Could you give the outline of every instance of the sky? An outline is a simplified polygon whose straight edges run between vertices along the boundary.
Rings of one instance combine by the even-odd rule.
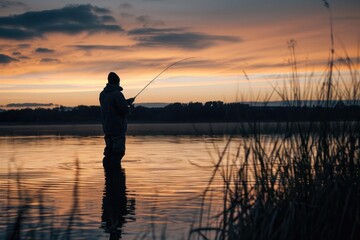
[[[107,83],[107,75],[111,70],[119,74],[125,97],[132,97],[169,64],[187,58],[164,73],[137,98],[136,102],[191,102],[222,101],[227,102],[261,100],[270,95],[276,87],[281,86],[288,81],[290,51],[287,43],[293,39],[296,43],[295,50],[301,81],[321,81],[330,52],[330,37],[329,10],[321,0],[174,0],[126,0],[58,1],[22,0],[18,1],[0,0],[0,105],[4,106],[11,103],[51,103],[69,106],[83,105],[97,105],[99,93]],[[360,18],[360,0],[329,0],[333,21],[336,59],[347,56],[355,62],[359,58]],[[275,93],[271,100],[279,100]]]

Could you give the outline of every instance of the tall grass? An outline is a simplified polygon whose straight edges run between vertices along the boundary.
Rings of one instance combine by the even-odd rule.
[[[49,204],[47,197],[44,193],[45,189],[51,186],[44,185],[37,193],[32,193],[24,186],[23,179],[21,179],[21,169],[16,164],[15,158],[9,164],[7,180],[9,180],[7,184],[8,191],[6,195],[7,201],[6,205],[2,209],[6,224],[5,239],[11,240],[26,239],[50,239],[54,240],[61,239],[74,239],[74,230],[80,221],[79,204],[79,183],[80,169],[79,160],[77,157],[74,162],[75,168],[74,184],[72,194],[72,206],[69,212],[64,215],[68,218],[66,219],[61,218]],[[15,175],[13,170],[10,165],[14,165],[16,173],[16,186],[13,186],[10,181],[12,175]],[[12,192],[10,188],[15,189]]]
[[[231,136],[219,157],[204,195],[206,196],[216,173],[223,179],[223,210],[212,217],[218,221],[213,225],[201,223],[191,231],[190,238],[213,239],[359,239],[360,235],[360,118],[355,121],[331,122],[325,119],[321,122],[311,122],[304,124],[295,122],[287,123],[287,133],[269,136],[261,133],[260,122],[252,122],[245,126],[241,125],[242,138],[238,138],[238,147],[233,153],[227,146],[234,140]],[[310,84],[309,78],[301,79],[295,53],[296,42],[292,40],[288,42],[290,53],[289,65],[291,69],[290,80],[281,88],[274,88],[275,92],[290,106],[302,107],[308,99],[318,99],[318,105],[329,109],[334,101],[345,100],[350,104],[359,105],[360,97],[359,61],[354,63],[345,51],[345,56],[335,60],[334,37],[330,5],[324,0],[325,7],[329,10],[330,20],[330,35],[331,45],[329,61],[320,86]],[[338,74],[334,75],[334,69]],[[349,77],[345,79],[344,74]]]
[[[218,224],[214,226],[207,226],[193,229],[193,234],[201,234],[205,238],[209,232],[216,232],[215,239],[356,239],[360,234],[360,150],[359,143],[360,124],[356,123],[336,124],[331,126],[331,131],[325,131],[325,125],[321,124],[315,129],[301,129],[300,133],[289,136],[265,136],[256,133],[242,138],[239,149],[230,157],[230,162],[223,159],[218,162],[217,172],[223,179],[224,193],[224,207],[222,212],[218,214]],[[293,128],[302,128],[298,125]]]

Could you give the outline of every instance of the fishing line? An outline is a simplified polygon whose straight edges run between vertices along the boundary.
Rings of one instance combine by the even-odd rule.
[[[172,67],[178,64],[179,63],[187,60],[192,58],[194,57],[189,57],[191,58],[185,58],[168,65],[168,66],[164,69],[157,75],[148,83],[135,95],[134,99],[139,95],[153,82],[163,73]]]

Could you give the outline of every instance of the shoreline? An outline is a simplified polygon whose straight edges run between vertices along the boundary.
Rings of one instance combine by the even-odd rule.
[[[241,122],[239,123],[129,123],[127,135],[209,135],[237,135],[246,132],[250,134],[254,126],[263,134],[286,134],[290,128],[293,134],[299,123],[295,122],[270,122],[248,123]],[[103,136],[102,128],[101,124],[37,124],[35,125],[0,125],[0,136],[28,136],[51,135],[98,136]],[[306,129],[315,129],[321,122],[302,122],[301,125]],[[341,122],[330,122],[330,126],[335,130],[341,127]],[[353,120],[352,124],[357,124]]]

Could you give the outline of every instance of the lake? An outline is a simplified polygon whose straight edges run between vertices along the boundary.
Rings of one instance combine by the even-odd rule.
[[[151,238],[154,233],[158,239],[165,233],[168,239],[187,239],[190,228],[198,225],[201,209],[203,209],[206,217],[211,204],[211,216],[215,216],[221,209],[222,200],[221,196],[222,182],[214,179],[211,190],[212,199],[205,201],[203,207],[201,195],[208,184],[214,165],[218,158],[218,153],[226,143],[227,139],[226,135],[208,135],[204,133],[209,129],[209,124],[199,125],[186,124],[182,125],[130,125],[126,151],[114,190],[106,187],[104,170],[102,165],[104,141],[99,125],[70,126],[0,126],[0,150],[1,154],[0,177],[1,181],[0,190],[0,210],[2,214],[0,225],[0,238],[4,240],[6,235],[14,230],[17,219],[21,224],[21,236],[25,238],[48,239],[57,234],[58,238],[85,239],[108,239],[112,231],[111,239],[135,239],[143,237]],[[227,125],[214,127],[222,133],[232,128]],[[117,224],[116,230],[109,231],[108,222]]]

